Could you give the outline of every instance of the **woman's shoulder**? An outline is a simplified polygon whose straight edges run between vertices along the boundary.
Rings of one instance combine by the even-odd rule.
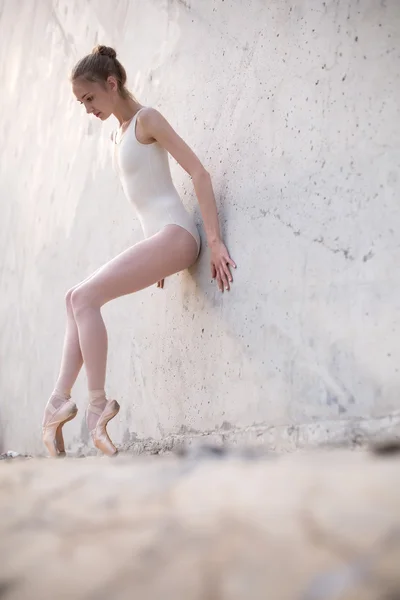
[[[144,106],[138,111],[137,116],[137,121],[141,123],[144,128],[155,131],[166,126],[167,120],[163,115],[157,108],[149,106]]]
[[[151,119],[158,114],[160,114],[158,110],[156,108],[149,106],[142,106],[136,114],[138,120],[146,120]]]
[[[142,106],[137,112],[135,116],[137,121],[139,121],[144,125],[149,122],[153,122],[158,120],[162,116],[159,110],[151,106]],[[110,142],[115,143],[117,139],[117,130],[110,132]]]

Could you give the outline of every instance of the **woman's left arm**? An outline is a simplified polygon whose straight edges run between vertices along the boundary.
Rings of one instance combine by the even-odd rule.
[[[191,177],[202,214],[207,239],[211,252],[211,276],[216,279],[220,291],[229,290],[233,278],[229,267],[237,267],[231,258],[226,247],[221,238],[217,208],[210,176],[197,156],[178,134],[174,130],[164,117],[155,109],[150,108],[141,112],[140,117],[140,124],[148,136],[154,139],[168,151]]]

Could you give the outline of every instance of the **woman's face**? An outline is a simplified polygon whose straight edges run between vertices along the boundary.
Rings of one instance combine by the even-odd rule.
[[[106,121],[113,112],[118,93],[117,81],[113,77],[109,77],[105,85],[80,78],[72,82],[72,89],[74,94],[79,102],[84,105],[88,114],[93,114],[98,118]]]

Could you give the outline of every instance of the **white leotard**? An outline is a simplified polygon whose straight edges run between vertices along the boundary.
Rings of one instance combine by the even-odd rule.
[[[135,208],[143,230],[145,237],[150,237],[169,224],[176,224],[187,230],[195,239],[200,251],[200,237],[194,219],[186,210],[172,181],[167,151],[157,142],[149,144],[141,144],[136,137],[136,120],[141,108],[133,118],[121,136],[121,131],[114,135],[114,160],[125,194]]]

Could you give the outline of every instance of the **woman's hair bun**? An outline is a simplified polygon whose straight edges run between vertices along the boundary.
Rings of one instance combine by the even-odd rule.
[[[92,49],[92,54],[98,54],[104,56],[106,56],[112,59],[116,59],[117,53],[116,55],[116,51],[111,47],[109,47],[102,45],[98,45]]]

